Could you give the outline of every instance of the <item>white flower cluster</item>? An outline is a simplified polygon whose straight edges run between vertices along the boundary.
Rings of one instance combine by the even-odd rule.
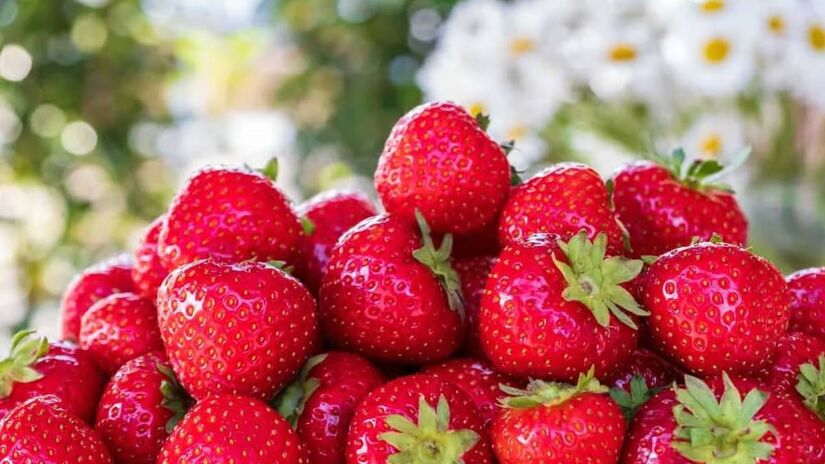
[[[680,130],[684,144],[697,153],[715,157],[737,150],[744,142],[735,103],[740,96],[787,93],[816,108],[825,110],[825,0],[468,0],[457,5],[443,27],[439,42],[419,73],[419,82],[428,99],[452,99],[476,111],[489,112],[492,116],[491,134],[501,139],[517,139],[516,163],[527,164],[544,153],[541,138],[536,135],[564,105],[587,99],[603,102],[641,104],[658,124],[672,124],[687,112],[702,108],[707,114],[691,119],[696,121],[691,128]]]

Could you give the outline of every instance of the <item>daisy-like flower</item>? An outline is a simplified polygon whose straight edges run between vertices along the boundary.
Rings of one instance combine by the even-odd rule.
[[[680,145],[684,148],[689,157],[697,159],[715,159],[723,162],[730,159],[746,147],[744,126],[740,118],[731,113],[711,113],[700,116],[685,132],[681,139]]]
[[[769,90],[785,90],[796,77],[789,72],[788,59],[788,49],[794,36],[798,36],[802,21],[803,6],[799,0],[764,0],[759,4],[758,13],[759,26],[757,32],[757,42],[759,55],[761,80],[763,85]]]
[[[792,82],[795,93],[810,104],[825,111],[825,94],[822,90],[822,84],[825,80],[825,0],[811,0],[806,3],[807,7],[802,14],[802,20],[797,33],[792,36],[789,48],[790,71],[793,76]]]

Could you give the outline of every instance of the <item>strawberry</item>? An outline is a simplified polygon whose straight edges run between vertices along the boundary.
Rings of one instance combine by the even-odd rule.
[[[190,401],[177,383],[165,357],[162,353],[150,353],[136,358],[123,365],[108,383],[101,398],[95,423],[95,428],[119,464],[154,464],[168,434],[182,417]]]
[[[260,400],[243,396],[225,395],[214,395],[199,401],[184,417],[171,433],[164,445],[158,459],[157,464],[235,463],[242,464],[308,464],[305,452],[296,434],[285,420]]]
[[[342,234],[361,221],[376,214],[375,208],[368,199],[359,193],[340,191],[330,191],[319,194],[308,200],[297,208],[306,236],[305,245],[308,249],[304,252],[305,259],[299,263],[300,277],[314,293],[317,293],[333,247]]]
[[[788,276],[787,281],[791,296],[791,302],[790,307],[791,313],[790,330],[804,332],[825,339],[825,267],[821,268],[812,268],[799,271]]]
[[[177,269],[165,280],[158,293],[158,309],[161,334],[173,369],[181,383],[196,399],[223,393],[241,394],[267,400],[290,381],[315,349],[317,326],[314,300],[307,290],[294,278],[274,266],[256,262],[231,264],[208,260],[202,260]]]
[[[788,306],[789,296],[783,276],[773,264],[735,245],[705,242],[674,250],[658,258],[647,270],[642,280],[642,304],[653,314],[648,320],[649,334],[656,349],[688,369],[706,376],[723,372],[740,373],[754,372],[769,361],[777,341],[787,328],[789,316]]]
[[[546,169],[524,183],[514,188],[501,214],[499,222],[499,239],[504,246],[527,240],[530,236],[538,233],[558,235],[562,240],[568,240],[583,230],[587,232],[587,237],[592,240],[601,232],[607,234],[610,254],[619,254],[623,249],[622,229],[611,207],[608,189],[599,174],[589,166],[577,163],[560,163]]]
[[[157,290],[169,271],[162,263],[158,254],[158,242],[163,223],[165,216],[160,216],[151,223],[141,238],[133,254],[134,266],[131,273],[137,293],[154,303],[156,299]]]
[[[491,434],[494,450],[500,464],[512,464],[533,463],[538,464],[575,463],[608,464],[617,462],[621,449],[626,426],[620,408],[604,393],[608,390],[594,378],[594,372],[592,368],[587,374],[582,374],[575,385],[532,380],[526,390],[502,387],[510,396],[502,400],[503,409],[497,416],[492,426]]]
[[[630,384],[633,377],[638,377],[644,380],[647,387],[653,389],[668,386],[678,379],[683,378],[679,368],[653,351],[643,348],[637,348],[627,361],[617,370],[613,374],[610,378],[609,382],[613,388],[618,388],[629,391]]]
[[[659,158],[659,163],[647,161],[632,163],[621,169],[613,178],[613,199],[618,217],[627,228],[634,253],[638,256],[647,255],[659,255],[678,247],[689,245],[694,239],[709,240],[714,233],[720,235],[724,241],[743,246],[747,241],[748,222],[728,187],[717,183],[720,178],[729,173],[744,161],[744,157],[725,169],[716,160],[710,160],[686,163],[684,151],[678,148],[670,159]]]
[[[480,358],[485,356],[480,344],[478,320],[479,320],[480,305],[489,274],[496,260],[496,256],[479,256],[475,257],[454,260],[453,267],[458,275],[460,280],[467,322],[467,332],[462,352],[472,357]]]
[[[128,256],[122,255],[100,263],[87,269],[70,283],[63,297],[61,305],[62,329],[62,338],[72,341],[78,341],[82,315],[97,301],[114,293],[135,291],[131,275],[132,265],[131,260]]]
[[[500,386],[505,385],[514,387],[520,384],[515,380],[495,371],[491,365],[486,361],[467,358],[456,358],[423,369],[420,373],[434,376],[440,379],[453,384],[463,391],[475,404],[484,422],[485,427],[489,426],[498,411],[498,402],[502,394]]]
[[[251,169],[220,166],[211,166],[193,174],[173,201],[162,228],[159,239],[159,255],[164,265],[170,269],[205,258],[234,262],[252,259],[261,261],[278,260],[290,262],[299,252],[303,234],[300,223],[288,200],[269,177]],[[273,161],[265,169],[268,174],[275,169]]]
[[[582,231],[567,242],[545,235],[534,235],[525,242],[512,244],[506,247],[493,267],[481,302],[480,331],[482,346],[487,356],[499,371],[515,376],[540,378],[572,382],[594,365],[598,376],[605,376],[628,359],[636,345],[638,336],[634,317],[646,315],[623,285],[641,272],[642,262],[618,257],[605,257],[608,240],[606,234],[600,233],[592,243]]]
[[[375,187],[386,211],[414,223],[416,210],[420,210],[434,231],[441,233],[467,233],[481,229],[495,219],[508,194],[510,182],[510,168],[504,151],[466,110],[452,102],[431,102],[413,109],[399,120],[391,131],[379,160],[374,178]]]
[[[801,365],[808,363],[815,363],[820,355],[825,355],[825,341],[801,332],[790,332],[783,335],[778,341],[772,359],[757,376],[761,383],[774,392],[785,394],[795,391],[798,380]]]
[[[62,403],[62,407],[71,413],[88,422],[92,422],[100,393],[106,380],[89,354],[67,341],[49,343],[47,339],[33,337],[34,331],[20,331],[13,337],[9,357],[0,361],[0,421],[16,406],[32,398],[48,395],[58,398]]]
[[[394,380],[374,390],[364,398],[356,411],[349,428],[346,451],[347,464],[426,463],[493,464],[493,460],[488,437],[478,410],[464,392],[452,384],[430,375],[411,375]]]
[[[825,461],[825,423],[821,422],[795,398],[781,395],[769,395],[755,383],[737,378],[730,379],[725,373],[722,377],[713,377],[706,383],[692,376],[686,376],[685,387],[665,390],[655,396],[641,408],[633,421],[624,452],[622,464],[687,464],[695,462],[714,463],[746,463],[777,464],[820,463]]]
[[[356,408],[364,396],[384,382],[383,376],[370,362],[359,356],[343,352],[331,352],[310,358],[298,379],[283,392],[277,400],[279,412],[294,426],[309,454],[309,464],[343,464],[348,426]]]
[[[112,458],[101,440],[89,426],[71,413],[62,408],[64,403],[54,395],[46,395],[27,400],[16,407],[0,424],[0,463],[41,464],[112,464]]]
[[[434,246],[426,222],[419,216],[419,231],[412,224],[393,215],[381,215],[363,221],[342,236],[332,253],[320,293],[319,315],[326,339],[336,347],[357,353],[377,361],[398,364],[424,364],[445,359],[461,344],[465,329],[458,277],[450,263],[451,238],[447,238],[438,250]]]
[[[133,293],[117,293],[96,302],[82,317],[79,346],[90,353],[102,370],[111,375],[115,373],[123,364],[136,357],[150,352],[164,350],[157,321],[157,311],[153,303]]]

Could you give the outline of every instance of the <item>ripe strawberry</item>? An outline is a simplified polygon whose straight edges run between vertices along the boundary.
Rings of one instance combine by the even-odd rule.
[[[101,398],[95,425],[96,430],[119,464],[154,464],[168,434],[182,417],[190,401],[178,384],[163,353],[151,353],[136,358],[123,365],[109,382]]]
[[[821,422],[795,398],[781,395],[768,395],[752,382],[736,378],[732,379],[725,376],[710,378],[707,384],[694,377],[686,376],[686,387],[677,389],[667,389],[656,395],[641,408],[635,418],[624,451],[623,464],[687,464],[695,462],[714,463],[720,462],[743,463],[778,464],[820,463],[825,459],[825,423]]]
[[[572,382],[594,365],[598,376],[605,376],[628,359],[636,344],[638,336],[633,316],[647,315],[621,285],[631,280],[641,271],[642,262],[618,257],[605,257],[608,236],[601,232],[593,243],[582,232],[566,242],[544,235],[534,235],[525,242],[506,246],[493,268],[481,303],[480,332],[482,346],[487,356],[499,371],[515,376],[542,378]]]
[[[583,230],[587,232],[587,237],[592,240],[601,232],[607,234],[609,254],[619,254],[623,251],[622,230],[611,207],[608,189],[599,174],[588,166],[577,163],[559,163],[541,172],[523,184],[514,188],[501,214],[499,222],[499,239],[504,246],[526,240],[533,234],[555,234],[564,240],[568,240]]]
[[[163,265],[158,254],[158,242],[163,223],[165,216],[160,216],[151,223],[145,232],[133,254],[134,266],[131,273],[137,293],[154,303],[155,302],[158,288],[168,274],[169,270]]]
[[[103,374],[99,371],[90,355],[69,342],[64,341],[49,343],[47,339],[33,337],[34,331],[22,331],[13,336],[9,358],[0,361],[0,420],[18,405],[32,398],[48,395],[58,398],[66,410],[88,422],[93,420],[98,399],[105,382]]]
[[[72,464],[76,463],[93,464],[109,464],[113,462],[104,444],[90,427],[74,415],[62,408],[63,402],[52,394],[30,399],[16,407],[0,424],[0,462],[6,463],[35,464]]]
[[[300,217],[306,234],[305,245],[307,249],[304,254],[305,259],[298,263],[301,278],[312,292],[317,294],[321,284],[322,277],[328,263],[330,255],[335,244],[342,234],[361,221],[376,214],[375,208],[368,199],[359,193],[339,191],[328,191],[315,196],[298,207],[297,211]]]
[[[104,372],[112,375],[126,362],[139,356],[154,351],[163,351],[163,346],[157,320],[157,311],[153,303],[133,293],[117,293],[109,296],[97,302],[83,315],[80,334],[80,347],[90,353]]]
[[[288,387],[277,400],[279,411],[295,428],[309,454],[309,464],[344,464],[347,431],[353,415],[362,398],[385,381],[382,375],[369,361],[354,354],[342,352],[331,352],[310,358],[298,380]]]
[[[647,387],[653,389],[664,387],[669,385],[678,379],[683,378],[679,368],[653,351],[643,348],[637,348],[627,361],[618,369],[612,375],[609,382],[613,388],[618,388],[630,391],[630,384],[633,377],[638,377],[644,380]]]
[[[453,267],[459,277],[467,321],[467,332],[464,345],[461,351],[472,357],[481,358],[485,356],[479,340],[479,315],[481,301],[490,271],[496,260],[496,256],[479,256],[470,258],[459,259],[453,260]]]
[[[771,360],[757,376],[761,384],[775,392],[785,394],[794,392],[798,381],[800,366],[807,363],[815,363],[820,355],[825,355],[825,341],[801,332],[790,332],[785,334],[779,339]]]
[[[201,400],[189,411],[171,433],[164,445],[158,460],[158,464],[230,463],[256,464],[308,464],[305,452],[296,434],[285,420],[260,400],[243,396],[225,395],[216,395]]]
[[[613,199],[618,217],[627,228],[634,253],[638,256],[647,255],[659,255],[678,247],[689,245],[695,237],[707,241],[716,233],[726,242],[741,245],[747,242],[748,222],[728,187],[716,183],[722,177],[738,166],[740,161],[725,169],[717,161],[711,160],[686,164],[684,151],[678,148],[670,159],[660,159],[661,164],[646,161],[630,164],[620,170],[614,177]]]
[[[512,387],[520,385],[515,380],[495,371],[491,365],[485,361],[467,358],[457,358],[423,369],[420,373],[434,376],[442,380],[453,384],[463,391],[473,402],[476,406],[486,427],[490,425],[498,410],[498,401],[503,396],[500,386],[505,385]]]
[[[617,462],[621,449],[626,426],[620,408],[605,393],[608,389],[597,382],[592,369],[587,373],[580,376],[575,386],[538,380],[531,381],[527,390],[502,387],[511,396],[502,400],[503,409],[497,416],[490,431],[495,453],[499,463],[504,464],[534,463],[538,464],[575,463],[608,464]]]
[[[477,409],[465,393],[452,384],[429,375],[411,375],[394,380],[374,390],[362,400],[351,422],[347,438],[346,456],[348,464],[421,463],[441,463],[492,464],[493,460],[488,437]]]
[[[431,102],[413,109],[397,122],[387,140],[375,173],[375,186],[382,203],[388,212],[413,223],[416,210],[420,210],[435,232],[465,233],[481,229],[495,219],[508,194],[510,182],[510,168],[504,151],[466,110],[451,102]]]
[[[204,169],[194,174],[174,199],[163,225],[159,239],[159,254],[164,265],[170,269],[204,258],[235,262],[253,259],[260,261],[279,260],[288,262],[299,253],[302,236],[301,226],[288,200],[271,179],[256,171],[246,168],[214,166]]]
[[[78,340],[82,316],[96,301],[115,293],[135,291],[131,275],[132,264],[129,257],[122,255],[100,263],[87,269],[70,283],[63,297],[61,306],[62,316],[62,338],[72,341]]]
[[[769,361],[777,341],[787,328],[789,316],[788,306],[789,296],[783,276],[773,264],[735,245],[704,242],[677,249],[659,257],[647,270],[642,280],[642,304],[653,314],[648,320],[649,334],[657,350],[692,371],[706,376],[727,371],[733,373],[753,372]]]
[[[203,260],[175,269],[158,291],[158,308],[161,333],[172,367],[182,385],[197,399],[224,393],[241,394],[267,400],[291,380],[316,348],[317,326],[314,300],[306,289],[294,278],[274,266],[256,262],[232,264]]]
[[[812,268],[799,271],[788,276],[787,281],[791,296],[791,302],[790,307],[791,313],[790,330],[805,332],[825,340],[825,267],[821,268]]]
[[[319,315],[326,339],[336,347],[357,353],[378,361],[397,364],[423,364],[445,359],[461,344],[465,329],[458,278],[450,263],[451,240],[447,238],[439,249],[435,249],[425,222],[420,218],[420,232],[411,224],[394,215],[382,215],[365,220],[342,236],[332,253],[320,293]]]

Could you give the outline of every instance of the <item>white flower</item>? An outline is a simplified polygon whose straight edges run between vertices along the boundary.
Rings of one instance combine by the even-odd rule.
[[[803,9],[800,0],[764,0],[759,4],[758,15],[759,24],[757,41],[761,68],[761,82],[769,90],[786,90],[796,78],[788,65],[789,57],[788,50],[792,45],[793,38],[798,36],[802,22]]]
[[[716,159],[722,161],[730,160],[746,147],[743,122],[738,117],[730,113],[710,113],[699,117],[685,132],[681,139],[680,145],[684,148],[688,157],[692,159]]]
[[[796,34],[792,36],[790,45],[788,49],[790,71],[793,77],[792,84],[797,95],[818,108],[825,110],[825,92],[823,92],[823,82],[825,82],[825,0],[810,0],[806,3],[807,7],[802,16],[801,25]]]

